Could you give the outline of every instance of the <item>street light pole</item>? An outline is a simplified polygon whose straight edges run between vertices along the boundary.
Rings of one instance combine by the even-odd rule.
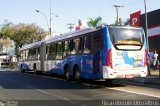
[[[42,12],[38,10],[35,11],[38,12],[42,14],[44,16],[47,23],[49,34],[51,37],[52,33],[52,13],[53,15],[52,11],[51,2],[50,0],[50,9],[49,18],[49,22],[47,19],[46,15]],[[58,15],[54,15],[57,17],[58,17]]]
[[[50,32],[50,28],[46,15],[42,12],[38,10],[35,11],[41,13],[44,17],[46,21],[48,28],[49,32],[49,36],[51,33]]]
[[[52,34],[52,25],[51,24],[52,18],[51,14],[52,16],[51,8],[52,10],[51,5],[51,0],[50,2],[50,17],[49,21],[50,25],[49,29],[50,37]]]
[[[147,11],[146,7],[147,8],[146,4],[146,0],[144,0],[144,4],[145,12],[145,28],[146,32],[145,30],[146,34],[145,32],[146,35],[147,47],[149,53],[149,48],[148,35],[148,22]],[[150,70],[149,66],[150,67],[149,65],[148,68],[148,75],[151,75]],[[160,73],[160,71],[158,72]],[[160,74],[159,74],[159,75],[160,75]]]
[[[116,24],[119,25],[119,15],[118,8],[124,7],[125,6],[114,5],[112,6],[116,8],[117,20]]]
[[[148,37],[148,20],[147,15],[146,4],[146,0],[144,0],[145,13],[145,26],[146,34],[148,49],[147,47],[148,51],[149,52]]]

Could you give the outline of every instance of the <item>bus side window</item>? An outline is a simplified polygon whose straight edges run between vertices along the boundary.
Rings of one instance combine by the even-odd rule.
[[[82,53],[82,49],[83,51],[82,47],[83,43],[82,45],[83,41],[83,38],[81,36],[80,40],[79,44],[80,42],[79,47],[79,53]]]
[[[29,56],[29,50],[26,50],[26,53],[25,60],[29,60],[28,54]]]
[[[40,58],[40,47],[38,47],[37,49],[37,53],[36,51],[37,54],[36,57],[38,61]]]
[[[91,51],[91,36],[85,36],[83,39],[83,53],[90,53]]]
[[[29,49],[28,60],[30,61],[32,57],[31,58],[32,54],[32,49]]]
[[[21,51],[20,54],[20,60],[23,61],[23,51]]]
[[[70,41],[64,41],[64,48],[63,57],[65,57],[71,54],[70,53],[69,47]]]
[[[49,48],[50,44],[49,43],[46,47],[46,61],[48,58]]]
[[[58,42],[56,45],[56,59],[62,59],[63,49],[62,42]]]
[[[71,40],[70,41],[69,46],[70,52],[71,54],[75,54],[75,44],[73,39]]]
[[[55,48],[55,44],[49,44],[47,47],[48,51],[47,52],[47,60],[53,60],[55,57],[55,51],[54,53]]]
[[[80,38],[75,38],[73,41],[73,51],[72,49],[71,54],[79,54],[81,51],[81,47],[80,42],[81,44],[80,40],[81,42]]]
[[[79,54],[80,52],[80,38],[75,38],[77,39],[74,39],[75,46],[75,50],[76,54]]]
[[[93,51],[95,53],[101,50],[102,48],[102,36],[100,32],[94,32],[92,35],[93,39],[92,43],[93,42],[92,52]]]
[[[36,60],[36,48],[33,48],[32,51],[32,58],[33,56],[32,60]]]
[[[56,44],[54,44],[56,43],[52,44],[52,49],[53,51],[52,50],[53,59],[55,59],[56,55]]]
[[[22,59],[24,62],[25,58],[25,49],[22,53]]]
[[[39,51],[39,47],[35,48],[35,60],[38,60]]]
[[[70,40],[69,47],[71,52],[72,50],[73,52],[74,45],[73,40],[74,39]]]

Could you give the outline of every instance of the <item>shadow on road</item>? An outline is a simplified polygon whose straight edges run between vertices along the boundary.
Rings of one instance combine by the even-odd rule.
[[[0,71],[0,88],[9,89],[99,89],[107,87],[117,87],[126,86],[122,84],[118,84],[108,83],[104,81],[94,81],[84,80],[80,83],[76,83],[75,81],[66,81],[62,76],[56,75],[45,75],[47,74],[37,75],[36,76],[32,73],[22,73],[18,71],[11,71],[7,70],[9,71]]]

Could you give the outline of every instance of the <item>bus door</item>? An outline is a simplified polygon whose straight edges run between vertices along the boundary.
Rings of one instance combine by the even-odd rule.
[[[91,49],[92,45],[91,47],[92,43],[91,45],[92,38],[91,40],[91,35],[88,35],[88,34],[84,37],[83,38],[83,49],[82,64],[82,71],[84,71],[86,73],[91,73],[92,69],[93,60],[92,59],[93,57],[92,56]]]
[[[96,73],[94,74],[100,73],[101,65],[102,58],[101,57],[102,43],[103,42],[102,39],[102,33],[99,31],[95,32],[94,32],[92,37],[93,47],[92,45],[93,57],[93,73]]]
[[[84,55],[82,57],[82,70],[88,73],[93,73],[95,74],[100,73],[101,67],[100,68],[101,64],[101,60],[102,60],[101,56],[102,40],[102,33],[101,35],[100,31],[97,31],[95,32],[87,34],[84,38],[83,36],[83,53]]]
[[[100,51],[96,51],[98,52],[94,53],[93,58],[93,73],[99,73],[100,71],[100,66],[99,68],[100,60]]]

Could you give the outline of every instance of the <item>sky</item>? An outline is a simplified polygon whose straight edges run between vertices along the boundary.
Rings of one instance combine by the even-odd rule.
[[[0,23],[1,27],[5,22],[12,22],[13,24],[24,23],[28,24],[35,23],[39,26],[47,31],[48,31],[48,28],[46,20],[47,17],[48,22],[49,22],[50,5],[50,1],[51,1],[51,9],[53,14],[52,17],[52,31],[56,32],[57,33],[64,33],[69,31],[67,24],[67,23],[71,23],[76,25],[74,26],[78,26],[78,19],[84,20],[87,21],[89,17],[95,18],[99,16],[101,16],[103,20],[102,21],[103,23],[112,24],[115,22],[116,18],[116,9],[112,6],[114,5],[118,5],[123,6],[125,7],[119,8],[119,17],[121,17],[123,21],[130,17],[130,14],[139,11],[143,14],[145,12],[144,9],[144,0],[6,0],[0,0]],[[147,11],[149,12],[158,9],[160,9],[160,0],[146,0],[147,7]],[[36,12],[36,9],[40,11],[44,14],[46,18],[40,13]],[[55,16],[58,15],[58,17]]]

